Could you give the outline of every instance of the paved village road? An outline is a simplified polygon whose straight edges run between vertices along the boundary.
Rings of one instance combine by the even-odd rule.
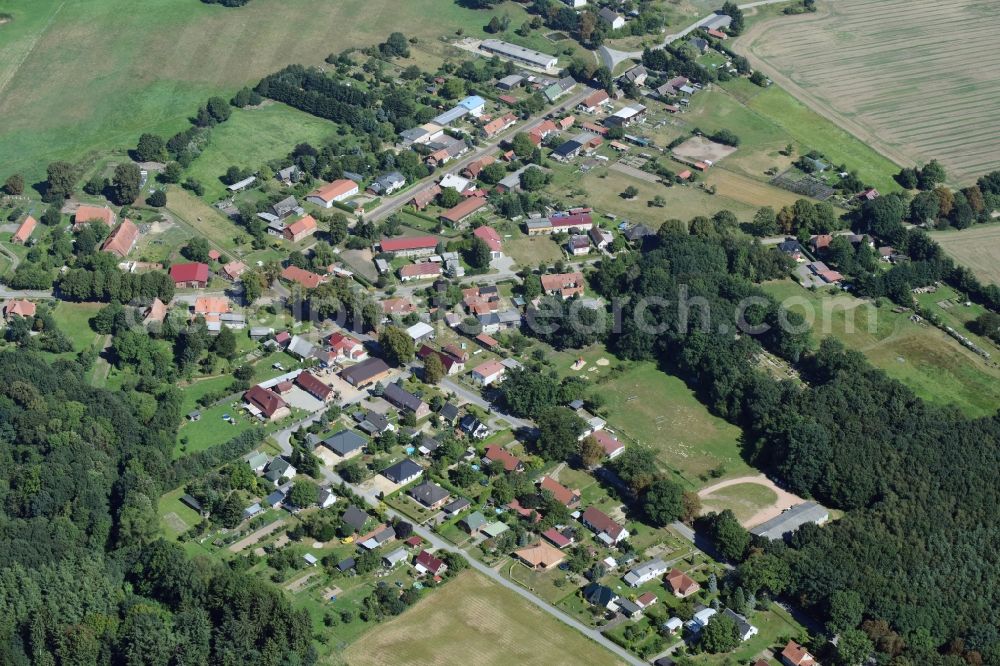
[[[444,378],[440,383],[444,388],[455,393],[459,397],[468,402],[474,404],[483,409],[491,412],[491,415],[504,421],[510,425],[513,429],[524,429],[533,430],[534,426],[531,422],[499,411],[483,398],[474,392],[469,390],[450,379]]]
[[[365,215],[366,220],[377,221],[393,213],[400,208],[417,193],[431,186],[439,174],[437,171],[425,180],[425,185],[407,189],[404,193],[387,198],[378,206]],[[585,98],[595,91],[591,88],[585,86],[581,91],[549,106],[530,120],[514,128],[515,132],[528,132],[542,122],[547,114],[559,111],[560,109],[571,110]],[[495,138],[490,140],[486,145],[476,148],[469,155],[446,164],[446,171],[457,173],[470,163],[487,155],[493,154],[501,143],[510,138],[511,131],[507,131]]]
[[[545,601],[511,581],[502,577],[497,571],[468,556],[458,547],[446,542],[436,535],[420,525],[414,525],[414,531],[429,542],[437,549],[451,552],[462,555],[469,563],[472,568],[520,596],[548,614],[598,643],[632,666],[645,666],[645,662],[632,655],[594,629],[589,627],[550,605]],[[390,514],[396,513],[390,510]]]

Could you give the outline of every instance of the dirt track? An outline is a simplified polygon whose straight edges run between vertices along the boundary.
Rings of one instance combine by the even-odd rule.
[[[261,540],[284,525],[285,521],[282,519],[274,522],[252,533],[243,539],[230,545],[229,552],[238,552],[249,546],[253,545]]]
[[[704,498],[721,489],[731,486],[747,483],[752,483],[765,486],[774,492],[777,496],[777,501],[769,507],[759,511],[743,522],[743,526],[748,528],[758,525],[779,515],[785,510],[795,505],[805,502],[806,500],[780,488],[763,474],[753,476],[745,476],[725,480],[702,489],[698,492],[699,498]]]

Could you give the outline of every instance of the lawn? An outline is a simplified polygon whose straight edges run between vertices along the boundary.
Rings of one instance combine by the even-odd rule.
[[[150,232],[140,236],[135,249],[130,256],[142,261],[161,263],[167,261],[179,261],[179,251],[193,235],[193,230],[179,224],[171,222],[158,222],[152,224]]]
[[[241,409],[238,400],[233,403],[227,403],[201,410],[201,418],[196,421],[184,420],[178,431],[179,444],[172,452],[175,459],[188,454],[204,450],[223,443],[258,424],[258,422]],[[231,423],[223,419],[224,414],[229,414],[236,423]]]
[[[705,653],[692,656],[693,663],[720,666],[734,663],[741,664],[749,663],[767,649],[779,651],[792,637],[802,640],[805,635],[805,629],[783,609],[773,602],[767,610],[756,611],[750,615],[749,621],[760,630],[757,635],[742,643],[731,653],[713,655]]]
[[[168,186],[168,196],[167,211],[173,214],[182,225],[194,230],[206,237],[215,248],[223,252],[235,253],[236,248],[235,237],[241,233],[240,228],[224,214],[182,188],[175,186]]]
[[[693,488],[705,485],[711,472],[715,478],[736,476],[753,471],[740,456],[741,432],[738,428],[711,414],[682,380],[663,372],[652,363],[638,363],[616,378],[599,383],[594,393],[603,397],[609,425],[626,445],[637,443],[651,447],[657,451],[662,464],[682,478]]]
[[[397,666],[433,664],[463,664],[469,666],[505,666],[511,663],[531,663],[551,665],[616,664],[620,661],[602,648],[498,584],[472,571],[466,571],[398,617],[372,629],[346,650],[343,656],[353,666]]]
[[[815,316],[812,326],[814,344],[827,335],[831,335],[843,341],[847,347],[863,352],[873,364],[907,385],[921,397],[937,404],[954,404],[971,416],[981,416],[994,413],[1000,404],[1000,371],[929,323],[910,321],[910,312],[894,313],[891,304],[880,307],[840,292],[811,292],[788,280],[764,284],[765,291],[786,303],[789,310],[804,313],[811,310]]]
[[[692,98],[688,113],[682,116],[684,122],[707,133],[729,128],[740,137],[739,150],[725,160],[724,166],[761,179],[768,168],[785,166],[792,160],[779,153],[790,143],[794,146],[795,156],[814,149],[820,151],[836,164],[844,163],[850,170],[857,170],[864,181],[875,186],[881,191],[893,191],[899,189],[890,176],[899,170],[896,165],[864,143],[808,108],[777,85],[765,89],[740,79],[718,85],[716,90],[699,93]]]
[[[90,327],[89,321],[104,305],[99,303],[81,303],[59,302],[52,314],[60,330],[69,338],[73,345],[73,351],[78,352],[99,343],[101,336]]]
[[[0,115],[5,121],[0,132],[0,152],[5,172],[23,172],[31,183],[43,178],[46,163],[58,159],[79,160],[98,151],[132,146],[143,131],[170,134],[184,128],[199,104],[213,94],[228,95],[293,62],[319,66],[330,52],[378,43],[395,29],[437,48],[439,37],[462,29],[467,36],[484,36],[482,29],[492,14],[510,13],[514,29],[523,21],[524,9],[509,2],[489,12],[477,12],[447,0],[339,0],[255,0],[240,8],[173,0],[146,0],[138,12],[132,0],[9,0],[3,6],[15,19],[0,27]]]
[[[201,519],[197,512],[181,502],[179,498],[184,494],[184,488],[178,488],[165,494],[160,498],[158,512],[161,519],[161,527],[169,538],[175,539],[190,528],[199,523]]]
[[[335,123],[305,113],[279,103],[268,102],[259,108],[234,110],[230,119],[213,130],[210,142],[205,150],[189,167],[187,174],[199,180],[205,187],[205,199],[211,201],[219,200],[227,193],[225,184],[219,179],[230,166],[255,169],[270,160],[287,155],[296,144],[303,142],[318,145],[326,138],[336,133]]]
[[[703,512],[715,511],[720,512],[726,509],[731,509],[739,521],[745,521],[763,509],[774,505],[778,498],[774,491],[763,485],[755,483],[742,483],[719,489],[702,499]]]
[[[520,266],[527,267],[548,266],[565,257],[561,248],[548,236],[538,236],[534,237],[521,236],[505,240],[503,246],[504,252],[508,255]]]
[[[674,218],[687,220],[700,215],[710,216],[721,210],[730,210],[741,220],[750,220],[758,207],[720,194],[712,195],[694,185],[681,185],[669,187],[639,179],[615,170],[599,168],[577,178],[577,184],[587,195],[586,201],[598,211],[615,213],[620,218],[626,218],[637,223],[641,222],[656,229],[667,219]],[[631,185],[639,190],[638,196],[630,200],[622,198],[621,193]],[[657,195],[662,196],[666,202],[663,208],[650,206],[649,202]]]

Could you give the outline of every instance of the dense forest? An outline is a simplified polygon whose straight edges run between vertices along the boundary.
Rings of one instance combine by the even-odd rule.
[[[1000,588],[1000,532],[993,514],[1000,498],[995,476],[1000,464],[1000,415],[971,421],[954,409],[927,405],[904,386],[868,364],[862,355],[827,339],[816,354],[807,354],[805,338],[773,326],[759,335],[735,333],[741,298],[754,297],[753,305],[742,309],[746,324],[775,323],[779,306],[752,283],[782,272],[763,248],[726,225],[702,219],[688,227],[670,220],[647,242],[646,253],[602,261],[591,282],[607,298],[628,297],[621,330],[610,342],[621,357],[658,360],[666,371],[682,376],[714,411],[747,429],[746,457],[757,466],[775,471],[792,490],[848,512],[827,527],[802,529],[790,543],[753,543],[746,533],[727,538],[720,551],[739,563],[740,584],[750,593],[765,595],[786,594],[827,620],[831,633],[863,632],[887,664],[1000,663],[1000,613],[996,610]],[[755,368],[760,346],[799,365],[805,382],[777,381]],[[662,325],[653,331],[634,322],[640,299],[655,296],[665,301],[645,310],[646,321]],[[679,308],[679,302],[704,304],[708,307]]]
[[[47,363],[31,351],[0,353],[0,506],[0,534],[6,550],[0,568],[0,664],[309,664],[315,660],[307,614],[293,610],[283,596],[268,584],[205,559],[190,559],[181,549],[158,538],[157,502],[166,481],[173,483],[212,461],[200,460],[170,462],[180,415],[180,396],[177,389],[147,380],[136,388],[114,393],[86,385],[86,360]]]

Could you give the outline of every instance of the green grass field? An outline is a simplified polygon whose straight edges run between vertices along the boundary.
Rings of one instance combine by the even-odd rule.
[[[620,663],[613,655],[491,580],[468,570],[401,615],[373,628],[345,651],[343,657],[354,666],[415,666],[419,664],[464,664],[468,666],[504,666],[511,663],[532,663],[552,665],[590,664],[600,666]]]
[[[131,0],[7,0],[2,7],[15,18],[0,27],[0,144],[4,172],[23,172],[31,183],[42,178],[46,163],[58,159],[79,160],[94,152],[133,145],[143,131],[170,133],[183,129],[199,104],[213,94],[229,95],[243,85],[256,83],[261,77],[293,62],[319,66],[328,54],[349,47],[375,45],[396,29],[433,47],[437,38],[460,29],[467,35],[479,35],[492,14],[506,11],[512,16],[512,29],[522,23],[525,10],[512,2],[486,13],[467,9],[449,0],[338,0],[256,0],[240,8],[173,0],[146,0],[139,11]]]
[[[189,167],[187,174],[201,181],[205,188],[205,199],[214,201],[226,195],[226,186],[219,179],[231,165],[254,169],[270,160],[285,156],[297,143],[308,142],[317,145],[324,139],[335,134],[337,125],[326,120],[315,117],[282,104],[270,102],[258,108],[242,110],[236,108],[228,121],[213,129],[211,139],[206,149]]]
[[[94,345],[98,344],[102,336],[92,330],[88,320],[102,308],[104,304],[92,303],[81,303],[59,302],[53,311],[53,317],[61,331],[71,340],[75,353]]]
[[[739,150],[724,161],[724,166],[760,178],[765,170],[773,166],[784,167],[791,161],[778,153],[791,142],[797,155],[815,149],[826,155],[836,164],[844,163],[850,170],[857,170],[863,180],[886,192],[900,189],[890,177],[899,170],[896,165],[864,143],[811,110],[778,86],[762,88],[742,79],[719,84],[719,89],[696,95],[691,99],[690,112],[683,116],[684,122],[709,133],[722,129],[733,130],[741,139]]]
[[[778,499],[774,491],[763,485],[755,483],[742,483],[719,489],[702,499],[703,512],[731,509],[741,522],[748,519],[759,511],[773,505]]]
[[[913,322],[909,319],[910,313],[893,313],[890,304],[880,308],[840,292],[811,292],[788,280],[764,284],[765,290],[780,300],[787,299],[787,307],[792,311],[816,313],[812,331],[814,344],[830,334],[844,342],[847,347],[863,352],[872,363],[908,386],[923,398],[938,404],[954,404],[973,417],[992,414],[1000,405],[1000,371],[930,324]]]
[[[593,392],[604,398],[609,427],[615,431],[626,445],[638,442],[656,449],[665,468],[674,472],[693,488],[704,486],[709,472],[721,468],[723,478],[752,472],[740,456],[741,432],[738,428],[711,414],[680,379],[662,372],[653,363],[638,363],[616,378],[600,380],[610,366],[597,366],[596,361],[603,357],[616,364],[615,358],[598,347],[582,351],[552,356],[557,369],[568,375],[584,376],[596,381]],[[580,372],[569,371],[568,366],[577,357],[582,357],[588,362]]]

